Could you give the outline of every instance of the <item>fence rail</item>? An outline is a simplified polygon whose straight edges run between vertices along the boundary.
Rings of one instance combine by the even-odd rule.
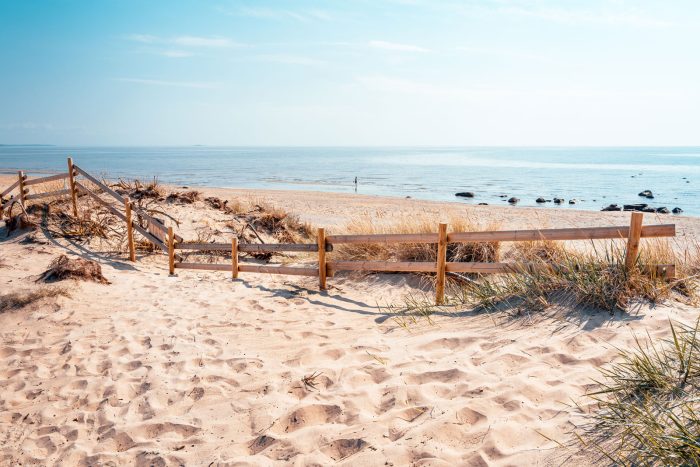
[[[62,173],[54,175],[40,178],[32,179],[28,179],[24,182],[24,186],[30,186],[49,182],[54,181],[63,180],[69,177],[69,173]]]
[[[261,244],[239,243],[238,247],[238,251],[242,252],[257,253],[294,252],[317,252],[319,247],[315,244]],[[188,250],[209,251],[230,251],[232,246],[228,243],[203,243],[186,242],[175,244],[174,249]],[[333,246],[329,244],[325,246],[327,252],[333,251]]]
[[[498,231],[464,232],[448,233],[447,238],[448,243],[504,242],[536,241],[586,240],[609,239],[625,239],[629,237],[630,226],[617,226],[615,227],[599,227],[577,228],[526,230]],[[329,235],[325,240],[331,244],[352,244],[375,243],[387,244],[408,243],[437,244],[439,239],[437,233],[424,233],[422,234],[379,234],[357,235]],[[641,238],[664,237],[675,236],[675,224],[662,224],[642,227]]]
[[[318,229],[317,244],[261,244],[239,243],[237,236],[229,243],[187,242],[168,227],[107,185],[76,165],[68,157],[68,172],[30,180],[22,171],[18,172],[18,180],[0,194],[4,197],[18,189],[18,196],[11,199],[12,203],[52,197],[71,195],[74,216],[78,216],[77,193],[84,193],[127,224],[130,259],[135,262],[134,230],[169,255],[169,273],[174,274],[175,269],[228,271],[235,280],[240,272],[293,275],[318,277],[320,289],[325,289],[327,278],[344,271],[383,272],[415,272],[436,274],[436,303],[443,303],[446,272],[479,274],[520,273],[528,271],[561,269],[566,266],[548,263],[508,262],[447,262],[447,248],[450,243],[595,240],[610,239],[626,239],[625,267],[629,269],[637,266],[641,238],[675,237],[676,233],[675,224],[642,225],[643,213],[631,212],[630,226],[467,232],[447,232],[447,224],[439,224],[437,233],[347,235],[325,235],[325,229]],[[389,261],[350,261],[327,259],[326,253],[333,253],[334,245],[343,244],[399,244],[403,243],[436,244],[436,261],[423,262]],[[317,253],[317,266],[260,265],[244,264],[239,261],[239,253],[273,253],[294,252]],[[207,252],[224,251],[231,253],[231,264],[186,262],[177,257],[174,250],[183,250]],[[71,188],[41,193],[29,193],[28,187],[67,178]],[[644,272],[668,278],[675,278],[675,265],[671,264],[639,265]],[[117,203],[107,201],[99,194],[106,194]],[[91,190],[79,176],[97,188]],[[0,197],[0,217],[5,214]],[[145,227],[134,220],[134,216],[141,220]]]
[[[39,199],[51,197],[59,197],[71,194],[71,189],[62,189],[64,190],[59,190],[48,192],[33,194],[26,195],[25,198],[27,200]]]

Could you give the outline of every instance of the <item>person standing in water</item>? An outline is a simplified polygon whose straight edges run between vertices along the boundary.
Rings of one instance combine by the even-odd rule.
[[[354,179],[354,182],[355,192],[357,192],[358,186],[358,180],[357,175]]]

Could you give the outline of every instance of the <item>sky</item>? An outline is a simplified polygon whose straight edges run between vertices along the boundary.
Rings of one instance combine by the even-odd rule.
[[[0,0],[0,144],[117,145],[408,146],[603,146],[700,145],[700,0],[374,0],[282,1]]]

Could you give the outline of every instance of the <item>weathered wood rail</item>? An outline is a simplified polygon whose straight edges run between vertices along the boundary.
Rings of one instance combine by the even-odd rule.
[[[625,268],[639,267],[646,272],[671,279],[675,276],[675,264],[638,265],[640,239],[645,238],[674,237],[676,233],[674,224],[651,225],[643,226],[643,213],[631,212],[630,226],[625,226],[466,232],[447,232],[447,224],[438,224],[436,233],[349,235],[326,235],[325,229],[318,229],[316,243],[300,244],[257,244],[241,243],[234,236],[230,243],[207,243],[187,242],[162,222],[140,209],[129,200],[75,164],[68,157],[68,172],[29,180],[23,171],[18,172],[18,180],[0,194],[0,219],[4,214],[3,198],[16,190],[18,195],[10,197],[9,204],[18,202],[24,206],[27,201],[70,195],[74,216],[78,216],[78,194],[85,194],[127,224],[129,258],[135,262],[134,230],[154,245],[168,254],[170,275],[177,269],[228,271],[235,280],[240,273],[279,274],[318,277],[320,288],[325,290],[327,279],[342,271],[431,273],[436,275],[436,303],[441,304],[444,300],[445,280],[447,272],[486,274],[513,274],[542,269],[555,269],[561,266],[549,263],[497,262],[447,262],[447,247],[451,243],[600,240],[613,239],[626,240]],[[436,261],[425,262],[385,261],[360,261],[328,260],[327,254],[334,252],[334,245],[347,244],[394,244],[399,243],[436,244]],[[282,252],[317,254],[316,266],[305,264],[298,266],[245,264],[240,261],[239,253],[277,253]],[[176,255],[175,250],[199,252],[230,252],[231,264],[184,262]],[[29,187],[69,179],[68,188],[46,192],[31,192]],[[134,217],[146,224],[144,228]],[[105,199],[100,195],[107,195],[112,201]]]

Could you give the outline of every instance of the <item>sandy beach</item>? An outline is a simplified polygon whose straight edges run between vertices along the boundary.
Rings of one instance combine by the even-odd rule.
[[[631,348],[635,336],[667,337],[669,319],[692,325],[698,315],[696,308],[677,303],[636,307],[630,314],[559,310],[523,317],[471,311],[435,313],[431,320],[404,327],[389,308],[421,290],[417,280],[405,275],[376,275],[364,278],[340,277],[329,279],[329,290],[320,293],[316,279],[243,273],[235,282],[226,273],[182,271],[169,278],[166,256],[150,255],[130,264],[125,254],[100,253],[63,239],[48,239],[39,232],[31,242],[19,234],[4,238],[0,240],[0,290],[4,293],[62,286],[69,296],[51,296],[17,310],[0,313],[0,465],[88,465],[103,464],[172,465],[516,465],[591,465],[595,458],[581,450],[570,432],[582,422],[575,404],[587,408],[592,402],[584,396],[601,367],[613,360],[619,348]],[[203,195],[231,200],[261,198],[316,226],[339,232],[360,215],[383,223],[408,216],[469,217],[482,225],[496,222],[503,228],[626,225],[630,214],[492,206],[475,206],[404,199],[307,192],[201,189]],[[60,253],[98,261],[109,284],[70,281],[41,286],[34,281]],[[224,223],[226,215],[201,203],[173,208],[188,239],[198,226]],[[648,215],[644,223],[676,223],[679,244],[688,244],[700,234],[700,220],[689,217]]]

